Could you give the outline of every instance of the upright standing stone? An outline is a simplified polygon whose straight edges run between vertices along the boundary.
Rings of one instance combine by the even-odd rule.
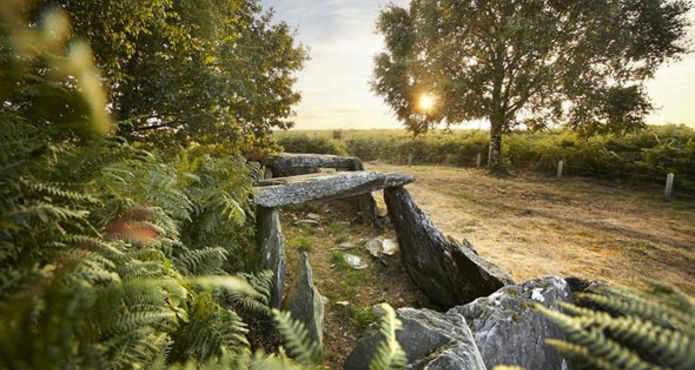
[[[316,287],[313,282],[313,274],[309,262],[307,252],[302,252],[294,277],[294,281],[288,290],[283,303],[283,309],[289,311],[293,319],[297,320],[303,323],[307,329],[311,338],[315,341],[322,343],[323,337],[324,303]]]
[[[402,262],[413,283],[427,295],[432,302],[446,308],[467,303],[479,297],[489,295],[505,285],[513,284],[511,277],[497,266],[481,258],[467,242],[461,244],[452,239],[447,240],[413,201],[406,190],[400,187],[385,188],[384,195],[391,221],[396,230]]]
[[[257,236],[261,254],[258,270],[270,270],[274,272],[273,283],[271,289],[270,306],[276,308],[280,307],[283,294],[286,264],[285,247],[285,240],[282,234],[279,216],[279,212],[277,208],[269,208],[258,206],[256,212]]]

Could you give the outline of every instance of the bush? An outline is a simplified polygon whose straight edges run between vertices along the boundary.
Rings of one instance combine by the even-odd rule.
[[[311,153],[322,154],[345,155],[349,153],[345,144],[337,140],[322,136],[308,135],[292,135],[279,139],[278,144],[282,146],[286,152],[295,153]]]
[[[613,179],[619,179],[662,184],[667,174],[673,172],[676,176],[675,187],[688,191],[695,191],[695,130],[685,126],[669,124],[661,126],[649,126],[643,130],[620,137],[607,135],[582,139],[569,130],[552,130],[540,132],[516,131],[505,136],[503,143],[503,152],[513,169],[540,171],[550,174],[556,171],[558,161],[563,160],[565,164],[565,173],[569,175]],[[476,166],[476,157],[480,153],[482,157],[482,167],[486,164],[489,140],[488,132],[483,130],[458,130],[450,131],[436,130],[414,138],[403,130],[347,130],[342,132],[340,141],[331,138],[330,131],[293,131],[276,133],[277,142],[291,152],[341,154],[355,155],[366,161],[381,160],[395,164],[406,164],[411,159],[413,164],[440,165],[471,167]]]

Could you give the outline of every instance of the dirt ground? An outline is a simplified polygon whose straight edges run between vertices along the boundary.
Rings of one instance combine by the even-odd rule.
[[[550,274],[598,279],[620,286],[640,286],[642,278],[652,278],[672,283],[695,295],[695,200],[664,201],[658,188],[639,188],[629,185],[576,178],[555,179],[533,174],[520,174],[500,179],[488,176],[483,170],[425,166],[396,166],[368,162],[367,170],[409,173],[417,176],[417,181],[406,187],[416,202],[429,216],[440,230],[459,239],[467,238],[483,257],[499,265],[519,281]],[[288,278],[292,276],[299,252],[305,250],[309,252],[315,282],[321,294],[327,297],[324,346],[330,368],[340,368],[356,340],[376,319],[370,306],[385,301],[395,307],[430,307],[429,302],[410,282],[397,256],[387,258],[388,267],[370,257],[363,247],[364,242],[379,234],[359,223],[353,209],[345,202],[319,202],[282,211],[281,217],[288,246]],[[342,262],[344,252],[360,256],[370,266],[363,270],[353,270]],[[319,227],[295,226],[296,221],[307,218],[310,212],[319,215]],[[335,250],[342,241],[350,241],[356,247],[347,251]],[[386,212],[381,194],[374,193],[382,212]],[[395,239],[394,231],[387,228],[383,236]]]

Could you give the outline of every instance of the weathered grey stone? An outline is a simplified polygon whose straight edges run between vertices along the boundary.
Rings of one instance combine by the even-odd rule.
[[[301,220],[297,220],[295,223],[296,226],[302,226],[315,227],[319,226],[319,222],[315,220],[311,219],[305,219]]]
[[[257,205],[265,207],[276,207],[294,204],[299,204],[309,201],[336,198],[346,198],[369,193],[369,192],[387,187],[404,185],[415,180],[413,176],[400,174],[384,174],[366,171],[325,173],[275,178],[259,182],[259,186],[255,188],[254,200]]]
[[[564,339],[563,333],[544,316],[533,309],[534,302],[556,309],[560,301],[570,302],[574,297],[568,284],[564,279],[554,276],[545,276],[519,285],[507,286],[487,297],[480,298],[468,304],[452,308],[448,313],[458,313],[464,316],[474,335],[486,366],[491,369],[497,365],[516,365],[530,370],[537,369],[567,369],[567,363],[556,351],[544,342],[544,338],[557,338]]]
[[[413,201],[407,191],[401,187],[385,189],[384,194],[391,221],[397,233],[401,259],[407,272],[415,285],[427,295],[432,302],[445,308],[467,303],[478,297],[489,295],[503,286],[513,284],[511,277],[497,266],[481,258],[471,247],[466,240],[462,245],[451,238],[447,240]]]
[[[320,168],[332,168],[340,170],[353,171],[359,171],[363,170],[363,165],[361,161],[358,157],[317,154],[299,154],[284,153],[271,156],[261,162],[272,171],[274,177],[278,177],[293,176],[314,173],[318,172]]]
[[[378,208],[375,200],[371,192],[365,194],[359,195],[355,198],[360,211],[363,224],[368,225],[374,225],[377,230],[383,230],[383,220],[379,218],[378,212]]]
[[[258,243],[260,247],[261,255],[259,263],[258,270],[270,270],[274,272],[273,283],[271,288],[270,307],[279,308],[283,294],[286,264],[285,247],[285,240],[281,230],[279,218],[279,212],[277,208],[273,208],[257,207],[256,213],[257,233]]]
[[[316,287],[313,282],[313,274],[309,262],[307,252],[302,252],[294,277],[294,280],[287,293],[283,302],[283,309],[289,311],[293,319],[297,320],[303,323],[307,329],[310,337],[315,341],[322,343],[323,337],[324,303]]]
[[[401,308],[397,310],[397,315],[404,327],[396,332],[396,337],[407,356],[408,362],[408,369],[459,369],[464,370],[485,369],[482,359],[478,351],[472,334],[463,316],[455,313],[441,313],[426,309]],[[381,333],[375,331],[360,339],[347,359],[344,365],[344,370],[360,370],[369,368],[369,363],[373,357],[379,344],[384,338]]]
[[[284,153],[266,158],[262,161],[266,168],[266,172],[271,175],[265,178],[294,176],[308,174],[319,173],[321,168],[334,168],[340,171],[360,171],[365,170],[361,161],[358,157],[312,154],[297,154]],[[369,225],[373,225],[379,230],[383,229],[383,222],[378,216],[378,212],[376,204],[372,195],[369,193],[356,196],[356,204],[361,213],[363,223]]]

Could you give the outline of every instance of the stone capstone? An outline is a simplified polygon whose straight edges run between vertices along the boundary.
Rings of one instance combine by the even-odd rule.
[[[427,309],[400,308],[396,313],[404,327],[396,332],[396,337],[407,356],[408,364],[407,369],[424,369],[437,370],[452,369],[471,370],[486,369],[471,332],[463,316],[455,313],[441,313]],[[360,339],[346,360],[344,366],[344,370],[358,370],[367,369],[379,345],[385,339],[381,333],[374,331]]]
[[[313,274],[309,262],[307,253],[303,252],[300,257],[294,276],[294,280],[287,292],[283,304],[283,309],[290,312],[292,318],[303,323],[307,329],[312,340],[322,344],[323,337],[324,303],[316,287],[313,282]]]
[[[444,308],[448,308],[467,303],[479,297],[491,294],[504,286],[513,284],[512,278],[497,266],[481,258],[467,241],[460,243],[452,238],[445,238],[426,215],[414,202],[407,191],[401,187],[385,188],[384,198],[388,207],[390,220],[396,230],[402,263],[414,284],[429,297],[432,302]]]
[[[498,365],[519,366],[528,369],[567,369],[567,363],[555,350],[543,341],[547,338],[565,339],[563,333],[544,316],[533,309],[533,303],[539,303],[550,308],[558,308],[558,302],[572,302],[573,295],[569,285],[563,278],[555,276],[545,276],[522,284],[504,287],[489,296],[477,299],[470,303],[450,309],[447,314],[462,314],[474,335],[478,347],[486,366],[490,369]]]
[[[414,176],[399,174],[384,174],[367,171],[356,171],[352,172],[321,173],[288,177],[283,177],[260,181],[254,189],[254,202],[258,205],[264,207],[279,207],[294,204],[301,204],[309,201],[325,199],[346,198],[369,193],[373,191],[390,187],[405,185],[415,180]]]
[[[267,270],[271,270],[274,274],[271,289],[270,306],[276,308],[280,308],[281,300],[283,295],[286,265],[285,246],[284,236],[282,234],[279,216],[279,212],[277,208],[273,208],[257,207],[256,213],[257,233],[257,238],[260,249],[260,260],[257,267],[258,271]]]
[[[331,168],[348,171],[359,171],[363,170],[363,165],[361,161],[358,157],[315,154],[299,154],[284,153],[271,156],[262,161],[263,165],[272,171],[272,177],[281,177],[301,175],[305,174],[318,173],[321,168]]]

